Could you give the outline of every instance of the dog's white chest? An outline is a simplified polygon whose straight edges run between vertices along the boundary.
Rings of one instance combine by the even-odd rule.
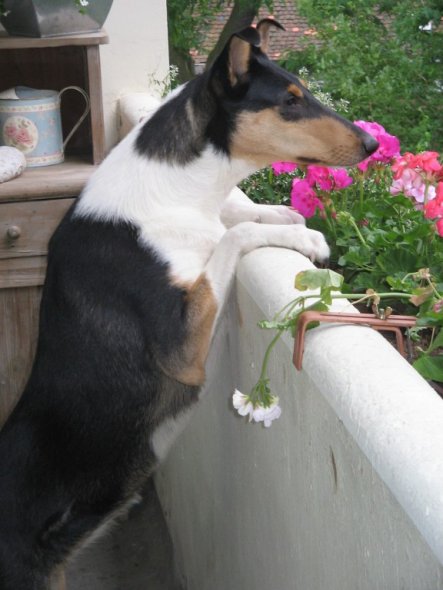
[[[226,230],[224,226],[217,217],[209,217],[197,211],[185,209],[169,212],[167,216],[150,221],[142,225],[141,238],[148,246],[158,254],[159,258],[169,264],[171,277],[181,282],[192,282],[197,279]]]

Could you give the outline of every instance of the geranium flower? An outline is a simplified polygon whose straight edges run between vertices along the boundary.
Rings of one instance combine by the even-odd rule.
[[[409,168],[404,168],[398,178],[394,180],[389,191],[393,195],[404,194],[405,196],[414,198],[420,204],[426,200],[427,201],[434,199],[435,195],[435,187],[428,184],[422,176],[416,170]]]
[[[310,184],[308,180],[294,179],[292,184],[291,197],[291,206],[295,209],[302,215],[307,218],[311,217],[316,213],[317,208],[324,209],[324,205],[318,197],[315,191]]]
[[[321,190],[327,191],[338,190],[345,188],[350,185],[353,181],[352,177],[348,175],[347,171],[342,168],[333,168],[310,165],[307,169],[307,174],[306,178],[311,186],[315,185]]]
[[[266,406],[263,401],[257,400],[253,401],[250,396],[244,394],[236,389],[233,395],[233,406],[241,416],[249,416],[249,422],[263,422],[265,427],[270,427],[273,421],[279,418],[281,414],[281,409],[278,404],[279,400],[278,396],[269,396]]]
[[[330,169],[332,174],[334,182],[334,190],[338,190],[343,189],[347,187],[353,183],[353,179],[347,172],[344,168],[338,168],[334,169]]]
[[[280,175],[280,174],[293,172],[298,166],[298,164],[291,162],[275,162],[271,164],[275,175]]]
[[[395,157],[400,154],[400,143],[398,138],[386,132],[383,126],[375,122],[357,121],[353,123],[374,137],[378,141],[379,145],[378,149],[365,160],[357,165],[358,169],[362,171],[366,171],[370,164],[375,162],[388,163]]]
[[[427,180],[435,182],[443,175],[443,167],[438,160],[439,153],[437,152],[426,151],[416,155],[408,152],[397,158],[392,165],[392,169],[394,173],[394,179],[400,178],[406,168],[413,169],[420,173],[426,173],[423,175]]]
[[[261,406],[257,406],[253,411],[252,419],[256,422],[263,422],[265,427],[270,427],[273,421],[277,419],[281,416],[281,409],[278,404],[279,400],[278,396],[273,396],[271,405],[267,407]]]
[[[441,194],[437,196],[433,199],[427,202],[424,207],[424,216],[428,219],[434,219],[438,217],[443,217],[443,191],[440,191]],[[442,185],[443,183],[438,183]]]
[[[442,167],[438,160],[439,153],[431,151],[426,151],[421,153],[416,156],[416,166],[429,173],[432,175],[440,171],[441,167]]]
[[[439,235],[439,236],[443,237],[443,218],[442,218],[438,220],[435,225],[436,227],[437,232]]]
[[[243,416],[249,415],[251,421],[253,410],[253,405],[249,397],[238,390],[236,388],[233,395],[233,405],[240,415]]]
[[[321,190],[328,191],[332,190],[333,184],[333,180],[330,173],[330,169],[328,167],[324,167],[311,165],[307,167],[307,172],[306,179],[312,187],[316,185]]]

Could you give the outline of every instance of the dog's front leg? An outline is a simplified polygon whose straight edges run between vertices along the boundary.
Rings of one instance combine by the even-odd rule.
[[[218,315],[227,297],[238,262],[241,256],[257,248],[268,246],[276,246],[298,251],[312,260],[325,261],[329,256],[329,248],[324,237],[320,232],[306,228],[306,226],[300,224],[292,225],[270,225],[245,222],[237,225],[226,232],[214,251],[206,266],[204,273],[213,291],[217,303]]]
[[[280,205],[275,205],[257,204],[250,200],[238,187],[233,189],[224,203],[221,212],[221,220],[225,227],[230,228],[242,222],[250,221],[258,223],[284,225],[291,224],[305,224],[304,217],[288,206]]]
[[[268,246],[275,246],[296,250],[313,260],[323,261],[329,257],[329,248],[322,234],[303,225],[265,225],[252,222],[243,222],[226,231],[199,277],[189,289],[186,298],[186,312],[184,320],[187,326],[187,338],[173,356],[160,363],[165,373],[185,384],[199,386],[203,384],[205,377],[205,364],[216,323],[225,302],[232,283],[237,264],[241,256],[257,248]]]

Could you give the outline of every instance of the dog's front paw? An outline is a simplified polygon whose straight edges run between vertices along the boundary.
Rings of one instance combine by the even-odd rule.
[[[280,225],[297,224],[305,225],[305,218],[300,214],[290,207],[283,205],[273,205],[255,204],[254,214],[255,213],[254,221],[259,223]]]
[[[318,231],[307,228],[303,226],[294,226],[292,229],[294,233],[293,249],[297,250],[309,258],[312,262],[316,261],[320,263],[324,263],[329,259],[330,253],[330,249],[322,233]]]

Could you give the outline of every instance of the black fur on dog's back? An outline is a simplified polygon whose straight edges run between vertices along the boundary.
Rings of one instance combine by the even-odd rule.
[[[169,284],[166,265],[144,246],[139,245],[136,229],[127,224],[111,224],[72,217],[72,210],[50,242],[47,276],[43,292],[40,321],[40,335],[35,363],[23,395],[0,436],[0,531],[9,532],[0,543],[0,588],[19,590],[44,587],[36,581],[41,572],[47,572],[92,530],[132,498],[155,465],[156,459],[150,445],[150,436],[161,422],[196,401],[198,388],[184,385],[166,376],[158,367],[155,358],[169,356],[185,337],[182,318],[186,292]],[[33,539],[32,553],[24,540]],[[28,571],[40,572],[34,580]]]

